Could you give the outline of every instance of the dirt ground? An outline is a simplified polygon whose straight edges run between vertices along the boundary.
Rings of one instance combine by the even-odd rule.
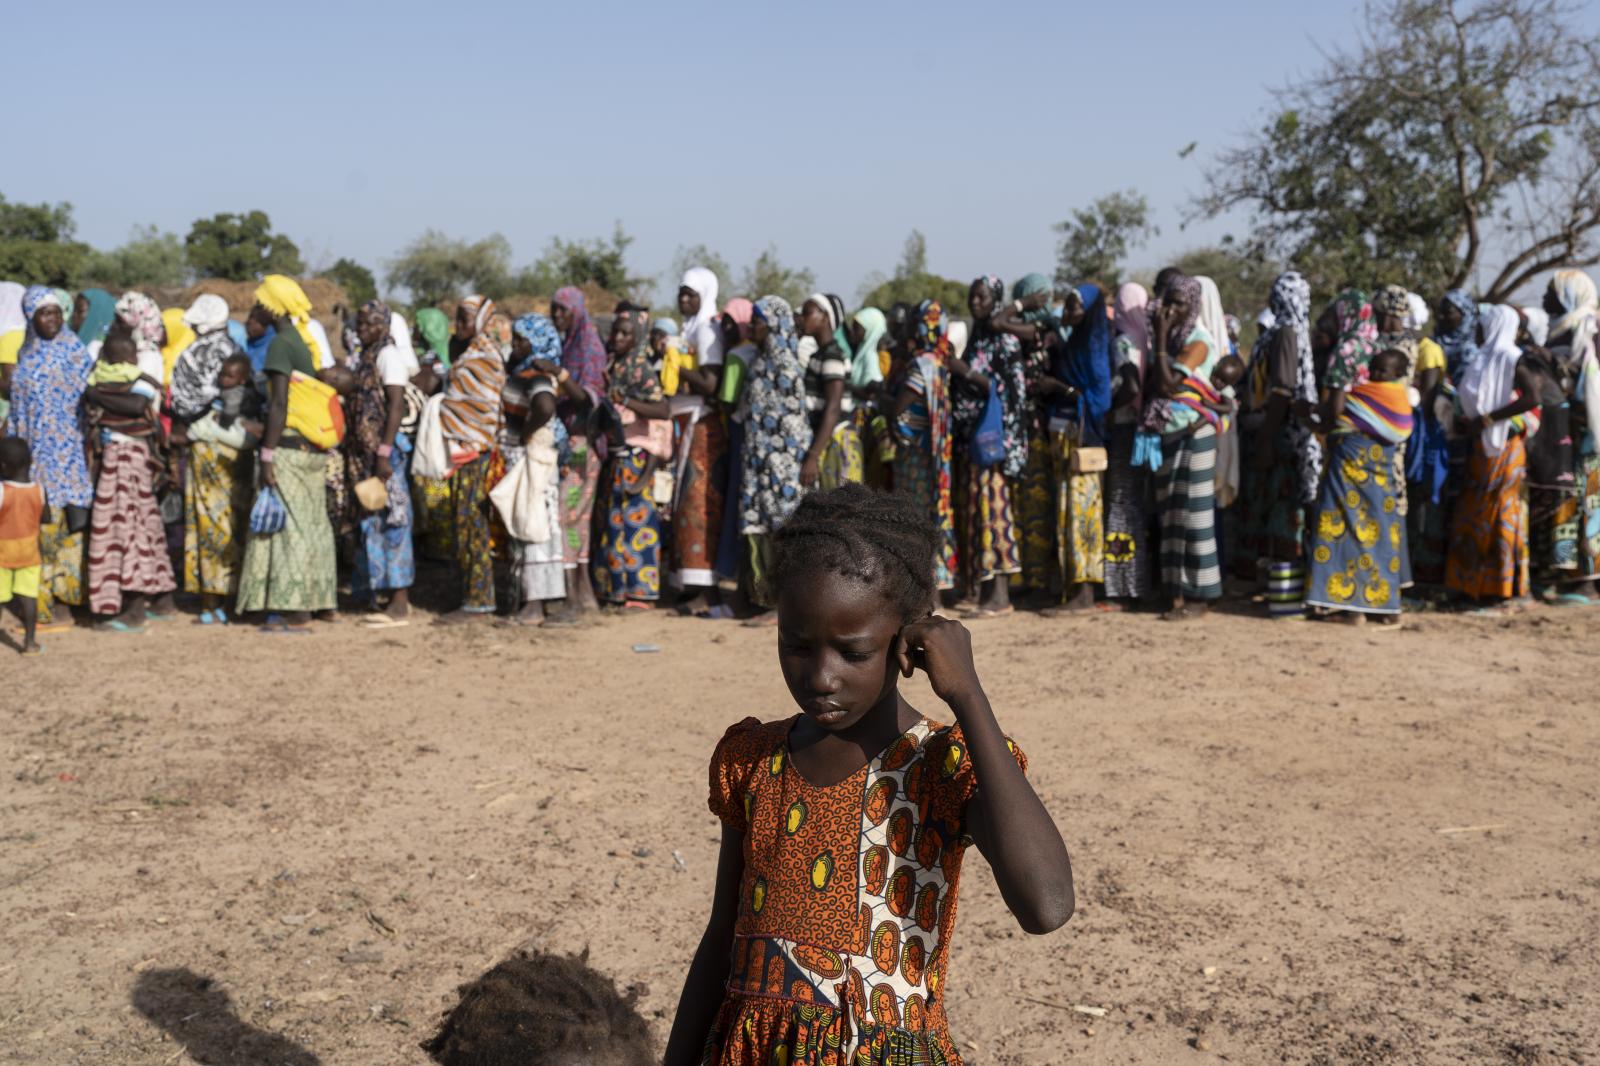
[[[741,717],[791,714],[768,632],[656,615],[563,632],[325,627],[309,638],[166,624],[139,638],[81,632],[52,636],[41,660],[0,660],[0,1061],[54,1064],[423,1063],[418,1047],[464,983],[521,945],[589,953],[592,966],[641,991],[640,1009],[664,1044],[683,973],[706,917],[719,829],[706,808],[706,762],[721,731]],[[1135,614],[1052,621],[1029,615],[976,624],[979,664],[1003,724],[1031,756],[1033,778],[1067,838],[1077,875],[1078,913],[1062,932],[1031,939],[1005,913],[982,857],[970,852],[949,985],[951,1026],[971,1063],[1595,1062],[1600,1041],[1600,611],[1540,609],[1513,619],[1426,615],[1398,633],[1227,616],[1180,628]],[[932,717],[949,719],[918,679],[909,692]]]

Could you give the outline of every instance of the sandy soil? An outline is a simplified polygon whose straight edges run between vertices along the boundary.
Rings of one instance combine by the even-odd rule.
[[[0,915],[0,1061],[38,1063],[409,1063],[461,984],[521,944],[590,953],[593,966],[643,991],[639,1006],[664,1043],[684,968],[706,917],[718,830],[705,805],[707,756],[724,727],[743,716],[790,714],[768,632],[655,616],[547,635],[494,629],[363,631],[351,623],[295,638],[167,624],[142,637],[56,635],[42,659],[0,661]],[[1065,834],[1076,866],[1079,912],[1061,933],[1029,939],[1004,912],[985,864],[971,852],[950,982],[952,1027],[972,1063],[1137,1062],[1588,1062],[1600,1045],[1600,693],[1600,612],[1541,610],[1512,620],[1429,616],[1396,633],[1225,616],[1182,629],[1140,615],[1052,621],[1026,615],[979,625],[979,663],[1004,724],[1031,755],[1034,780]],[[934,717],[947,717],[919,682],[910,691]]]

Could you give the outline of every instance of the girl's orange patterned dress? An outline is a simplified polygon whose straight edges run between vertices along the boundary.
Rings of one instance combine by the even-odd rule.
[[[823,789],[809,784],[790,763],[787,739],[798,716],[768,724],[749,718],[729,729],[712,756],[709,807],[728,825],[743,833],[745,866],[726,994],[707,1044],[706,1066],[961,1066],[947,1029],[944,999],[962,856],[971,842],[965,822],[965,806],[978,787],[960,729],[923,720],[845,781]],[[1025,771],[1026,759],[1014,745],[1009,746]]]

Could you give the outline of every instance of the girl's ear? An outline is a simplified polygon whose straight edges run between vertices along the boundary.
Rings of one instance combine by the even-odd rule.
[[[890,652],[892,659],[902,676],[906,678],[912,677],[914,669],[908,646],[904,637],[903,627],[895,636]]]

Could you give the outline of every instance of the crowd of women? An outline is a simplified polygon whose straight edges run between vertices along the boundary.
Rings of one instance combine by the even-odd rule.
[[[1044,276],[975,279],[962,309],[931,301],[849,311],[837,295],[719,299],[716,274],[696,268],[683,275],[674,319],[625,303],[599,321],[578,288],[558,290],[547,314],[508,315],[482,295],[404,316],[376,299],[345,315],[337,350],[293,279],[268,276],[243,322],[215,294],[164,312],[147,296],[0,283],[0,395],[9,400],[5,433],[26,439],[49,509],[41,534],[40,628],[72,624],[66,605],[118,632],[174,616],[178,588],[194,595],[202,625],[248,618],[272,632],[303,632],[312,618],[338,618],[341,566],[366,626],[408,625],[417,557],[451,562],[455,592],[438,622],[567,625],[600,606],[648,610],[669,594],[684,613],[766,624],[770,539],[808,490],[856,481],[914,497],[939,533],[935,564],[943,605],[980,618],[1010,613],[1017,597],[1048,615],[1158,605],[1169,620],[1201,616],[1232,571],[1271,617],[1398,621],[1405,589],[1418,584],[1480,609],[1514,609],[1537,595],[1558,603],[1593,604],[1600,561],[1600,451],[1588,412],[1600,410],[1596,284],[1582,271],[1558,271],[1536,307],[1483,304],[1461,290],[1431,302],[1399,285],[1341,291],[1316,317],[1307,280],[1289,271],[1273,284],[1247,353],[1211,279],[1169,269],[1143,285],[1053,287]]]

